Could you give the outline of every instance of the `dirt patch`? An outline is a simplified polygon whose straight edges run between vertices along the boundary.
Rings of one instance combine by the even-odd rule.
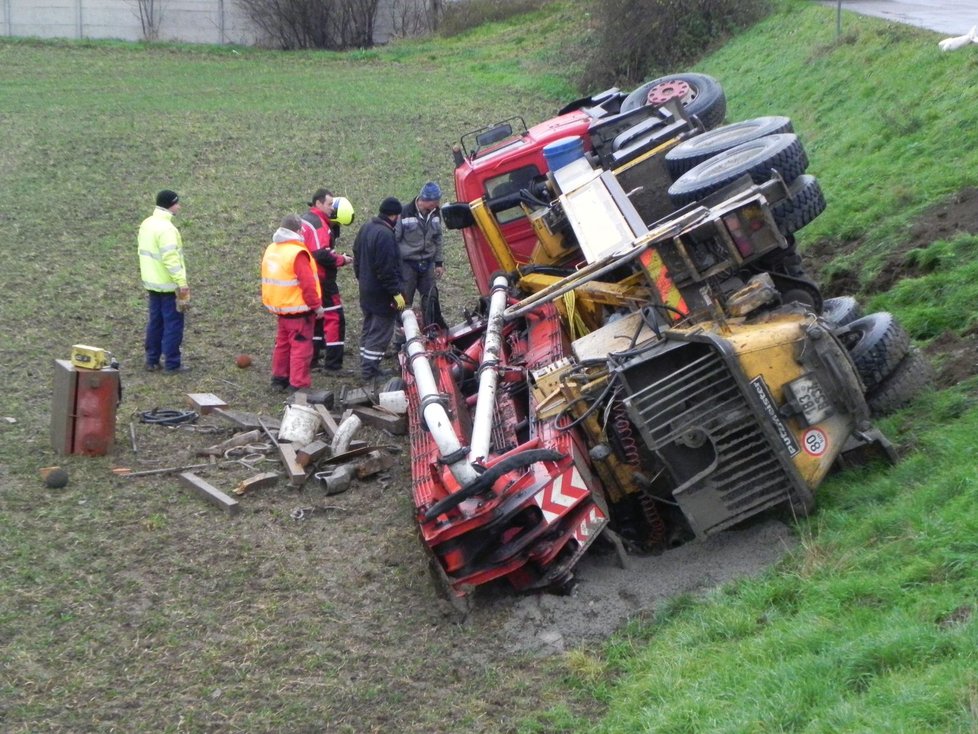
[[[907,262],[907,253],[919,249],[926,249],[935,241],[948,239],[960,233],[978,233],[978,188],[968,186],[943,202],[927,209],[914,222],[905,240],[894,245],[879,273],[868,283],[861,283],[858,272],[850,269],[840,269],[824,279],[824,292],[827,297],[856,294],[868,295],[887,291],[897,282],[905,278],[914,277],[923,273]],[[819,273],[821,264],[859,251],[863,244],[863,239],[840,242],[823,240],[811,244],[805,251],[805,263],[812,273]]]
[[[955,386],[964,380],[978,373],[978,334],[973,330],[964,335],[959,336],[950,332],[946,332],[932,341],[924,351],[938,365],[936,382],[938,386],[942,388]]]
[[[786,525],[776,520],[768,519],[719,534],[704,541],[689,543],[656,556],[628,556],[623,568],[617,555],[609,550],[594,549],[577,565],[577,583],[569,595],[538,594],[522,597],[500,594],[495,598],[478,598],[478,612],[472,616],[473,622],[480,625],[485,618],[502,618],[500,641],[509,651],[552,654],[606,638],[631,618],[648,616],[663,602],[675,596],[707,590],[737,578],[757,575],[772,565],[797,543]]]

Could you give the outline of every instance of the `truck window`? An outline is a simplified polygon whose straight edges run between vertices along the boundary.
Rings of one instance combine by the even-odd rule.
[[[535,165],[528,165],[508,172],[503,175],[487,179],[485,183],[485,197],[491,207],[493,201],[517,193],[522,189],[529,187],[531,181],[541,173]],[[514,196],[512,205],[500,210],[493,209],[500,224],[511,222],[525,216],[524,212],[517,199]]]

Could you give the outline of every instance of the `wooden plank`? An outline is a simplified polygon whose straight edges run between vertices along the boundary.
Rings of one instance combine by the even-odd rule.
[[[281,442],[278,447],[279,453],[290,482],[294,486],[299,487],[305,482],[307,475],[304,467],[297,462],[296,449],[290,444],[286,442]]]
[[[387,410],[369,407],[354,407],[353,414],[359,417],[363,423],[376,428],[384,430],[396,435],[403,435],[407,433],[407,415],[399,415]]]
[[[272,417],[263,417],[256,414],[240,411],[222,408],[214,408],[213,414],[239,427],[247,429],[262,428],[262,421],[269,430],[277,430],[280,426],[280,421]]]
[[[70,454],[74,439],[74,426],[76,395],[77,373],[70,361],[55,359],[54,363],[53,396],[51,419],[51,441],[53,449],[59,454]]]
[[[234,499],[229,496],[192,472],[185,472],[178,475],[183,484],[196,492],[199,496],[224,509],[231,515],[237,514],[239,507],[239,503]]]
[[[328,452],[330,448],[330,444],[320,440],[316,440],[296,451],[296,459],[300,466],[307,467],[316,461]]]
[[[191,393],[186,395],[189,402],[196,411],[202,415],[206,415],[217,409],[227,408],[227,403],[217,396],[212,393]]]
[[[318,414],[325,430],[331,439],[334,437],[338,428],[338,424],[329,411],[324,405],[314,405],[313,407]]]
[[[232,491],[235,495],[242,495],[249,491],[274,486],[277,482],[280,475],[276,472],[264,472],[241,481]]]

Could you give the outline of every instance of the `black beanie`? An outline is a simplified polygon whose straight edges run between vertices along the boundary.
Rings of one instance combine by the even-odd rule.
[[[394,197],[387,197],[382,202],[379,209],[379,214],[385,216],[400,215],[402,212],[402,206],[399,200]]]
[[[179,202],[179,197],[177,193],[171,190],[161,190],[156,197],[156,206],[167,209]]]

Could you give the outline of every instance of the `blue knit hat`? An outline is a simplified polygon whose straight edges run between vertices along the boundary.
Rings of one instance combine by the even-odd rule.
[[[438,184],[434,182],[430,181],[423,186],[419,195],[419,199],[426,201],[435,201],[441,199],[442,193]]]

